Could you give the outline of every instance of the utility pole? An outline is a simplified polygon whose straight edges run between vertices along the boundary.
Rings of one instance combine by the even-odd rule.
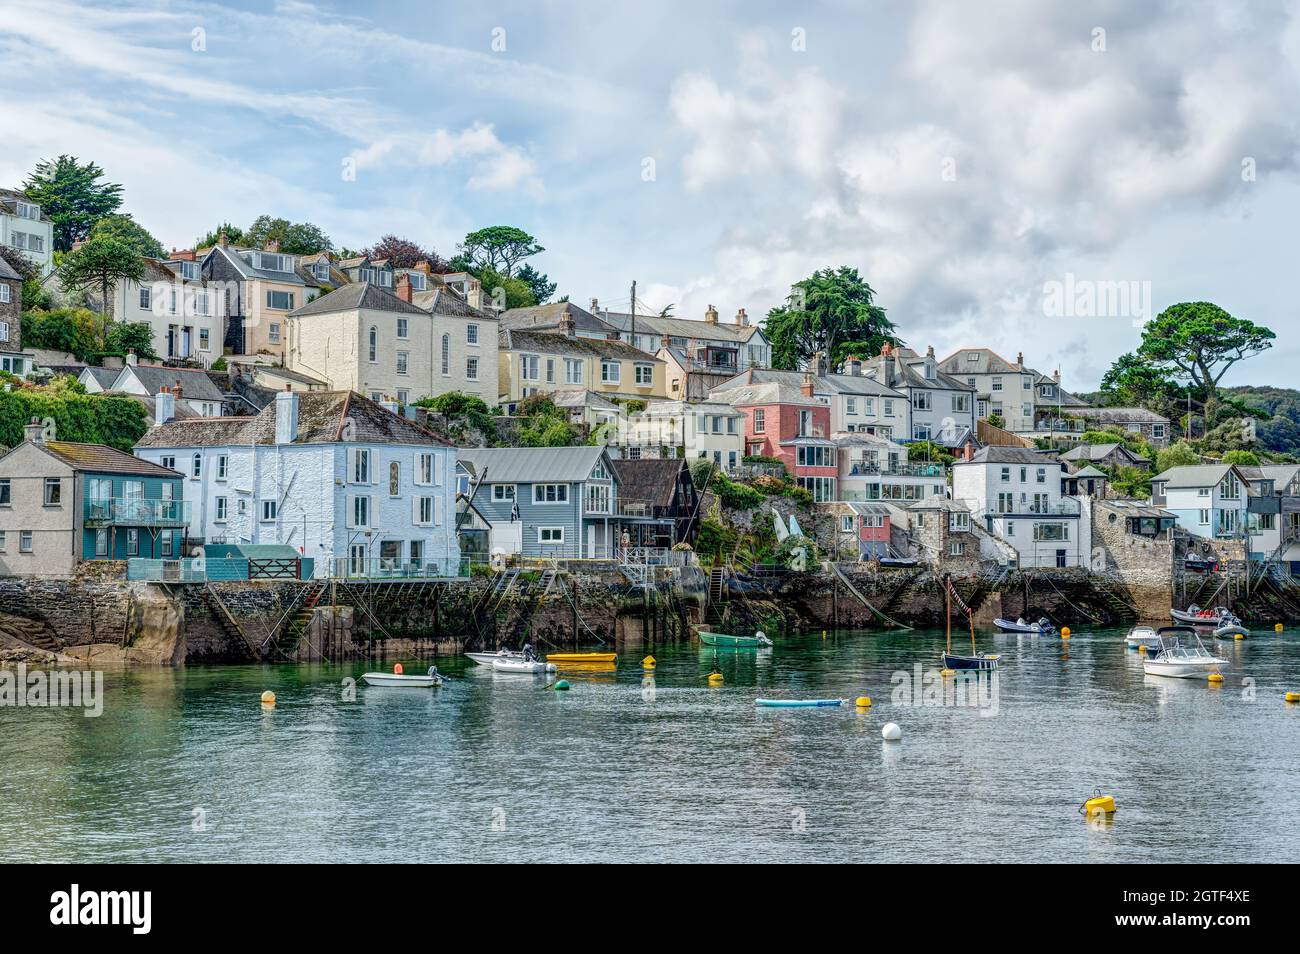
[[[637,283],[634,279],[631,284],[630,329],[631,339],[631,343],[635,348],[636,344],[636,329],[635,325],[636,309],[636,289]]]

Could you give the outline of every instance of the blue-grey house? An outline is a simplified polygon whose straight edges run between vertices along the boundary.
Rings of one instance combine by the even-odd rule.
[[[79,561],[145,559],[178,559],[182,557],[189,514],[182,492],[182,474],[103,445],[47,440],[43,425],[35,421],[25,427],[25,441],[0,458],[0,575],[71,576]]]
[[[459,459],[479,480],[471,503],[491,523],[490,546],[493,553],[518,554],[528,557],[581,558],[614,558],[621,539],[618,480],[605,446],[584,447],[461,449]]]

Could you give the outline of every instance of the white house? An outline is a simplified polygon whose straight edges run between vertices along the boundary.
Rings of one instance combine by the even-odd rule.
[[[932,497],[945,497],[947,486],[946,469],[942,464],[922,460],[910,461],[906,446],[866,432],[837,432],[831,438],[838,449],[838,499],[842,501],[885,501],[901,506]]]
[[[817,367],[808,369],[813,372],[813,397],[831,407],[830,428],[832,432],[861,432],[880,436],[887,439],[908,439],[910,433],[909,400],[906,393],[884,385],[862,373],[862,362],[852,358],[848,363],[849,374],[827,373],[824,360],[820,356],[815,359]],[[719,385],[715,390],[720,392],[751,384],[779,383],[794,388],[803,387],[806,372],[751,368]]]
[[[1014,547],[1022,567],[1071,567],[1088,565],[1090,549],[1090,525],[1082,518],[1079,499],[1062,496],[1062,465],[1050,457],[1026,448],[990,445],[981,449],[968,461],[959,461],[952,466],[952,499],[968,509],[989,532]]]
[[[0,244],[21,250],[29,259],[40,267],[42,275],[47,275],[53,269],[53,222],[43,211],[40,205],[29,200],[25,193],[16,190],[0,189]]]
[[[628,416],[625,426],[611,436],[610,444],[622,459],[690,458],[708,458],[725,469],[734,468],[744,455],[745,415],[730,404],[719,401],[692,402],[676,401],[651,402],[643,411]]]
[[[288,544],[315,561],[314,575],[454,575],[460,563],[455,524],[456,448],[409,420],[351,391],[285,392],[255,417],[184,420],[154,426],[134,448],[137,456],[184,473],[184,497],[191,510],[190,538],[207,543]]]
[[[1224,539],[1243,539],[1248,526],[1250,482],[1242,470],[1230,463],[1173,467],[1152,478],[1152,503],[1174,513],[1180,527],[1197,536]]]
[[[218,417],[222,414],[224,395],[203,370],[148,364],[139,364],[133,354],[127,356],[126,364],[114,373],[109,384],[104,384],[108,377],[103,368],[83,368],[78,379],[90,393],[109,391],[156,398],[165,388],[197,415],[204,417]]]
[[[975,424],[975,388],[939,370],[932,346],[923,357],[908,349],[885,345],[879,355],[862,362],[862,373],[887,386],[906,395],[908,400],[908,431],[891,435],[896,440],[929,440],[951,444],[963,434],[972,432]]]

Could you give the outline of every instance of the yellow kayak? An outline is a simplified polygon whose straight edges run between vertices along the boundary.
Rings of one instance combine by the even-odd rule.
[[[606,653],[593,652],[589,653],[547,653],[547,661],[553,663],[614,663],[618,654],[612,652]]]

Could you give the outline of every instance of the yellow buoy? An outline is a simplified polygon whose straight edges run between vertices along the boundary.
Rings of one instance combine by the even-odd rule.
[[[1243,640],[1245,637],[1245,635],[1241,633],[1237,633],[1233,635],[1235,640]]]
[[[642,664],[644,669],[653,669],[656,665],[656,660],[652,655],[648,655],[643,658]]]
[[[1060,632],[1062,639],[1069,639],[1071,635],[1071,631],[1069,627],[1063,627]]]
[[[1285,695],[1285,701],[1289,703],[1300,703],[1300,692],[1287,692]]]
[[[1137,650],[1139,654],[1144,654],[1147,652],[1147,648],[1145,644],[1143,644],[1138,646],[1138,650]]]
[[[1274,627],[1274,631],[1278,633],[1282,633],[1284,628],[1282,623],[1276,623]]]
[[[1116,804],[1113,796],[1098,794],[1086,800],[1079,811],[1087,817],[1113,814],[1116,810]]]
[[[946,668],[941,671],[941,676],[945,678],[953,676],[956,672],[952,669]]]
[[[274,692],[267,690],[261,694],[261,702],[264,706],[273,707],[276,703],[276,698]]]
[[[722,684],[724,681],[724,677],[722,673],[718,672],[714,672],[709,674],[707,682],[712,685]]]
[[[823,639],[827,639],[827,631],[823,629],[821,634]]]
[[[856,698],[855,703],[858,708],[869,708],[871,705],[871,699],[867,695]]]
[[[1215,684],[1221,683],[1225,680],[1221,673],[1213,672],[1207,675],[1207,682]]]

